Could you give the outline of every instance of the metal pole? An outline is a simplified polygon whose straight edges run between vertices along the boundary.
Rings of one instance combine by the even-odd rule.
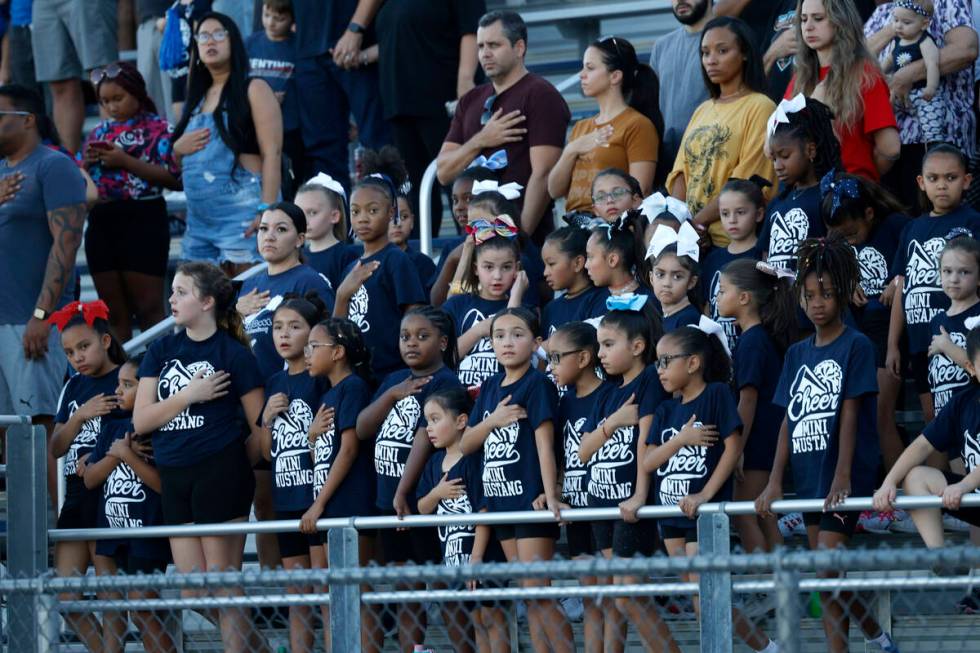
[[[357,652],[361,650],[360,641],[361,623],[360,614],[360,585],[356,582],[332,582],[329,587],[330,603],[330,626],[332,651]],[[328,564],[331,569],[358,569],[359,563],[358,532],[351,527],[329,529],[328,534]]]
[[[801,618],[799,585],[800,575],[797,570],[783,568],[782,563],[784,550],[781,546],[776,553],[777,557],[774,569],[776,617],[777,625],[777,640],[783,653],[799,653],[801,649],[800,634]]]
[[[8,550],[9,573],[13,579],[37,578],[46,572],[47,566],[47,521],[48,515],[46,489],[46,431],[44,427],[27,424],[17,424],[8,427],[6,433],[7,448]],[[49,651],[51,642],[42,641],[44,630],[41,619],[44,615],[39,610],[41,600],[39,584],[35,592],[12,592],[9,596],[9,651]]]
[[[419,194],[419,229],[420,249],[423,254],[432,257],[432,241],[433,237],[432,228],[432,204],[431,197],[432,189],[436,181],[437,163],[434,159],[426,169],[420,183]]]
[[[702,572],[699,577],[701,618],[700,622],[701,650],[710,653],[731,653],[733,641],[731,572],[726,570]],[[723,512],[700,515],[697,519],[699,554],[712,557],[728,557],[730,553],[730,530],[728,517]]]

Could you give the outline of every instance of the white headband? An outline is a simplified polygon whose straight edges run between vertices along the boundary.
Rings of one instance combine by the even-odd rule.
[[[315,185],[323,187],[337,193],[345,200],[347,199],[346,193],[343,186],[329,175],[320,171],[316,176],[307,181],[305,185]]]

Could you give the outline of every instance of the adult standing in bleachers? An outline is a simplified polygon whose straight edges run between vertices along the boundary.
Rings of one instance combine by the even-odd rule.
[[[9,83],[19,84],[33,88],[37,88],[32,47],[31,23],[32,19],[32,0],[10,0],[10,25],[7,32],[8,48],[7,53],[8,59]]]
[[[500,183],[516,182],[524,187],[521,206],[520,227],[539,244],[553,228],[552,206],[547,187],[549,173],[559,159],[571,116],[567,105],[555,87],[541,77],[527,70],[524,61],[527,50],[527,28],[520,15],[512,11],[491,11],[480,18],[477,34],[478,57],[482,68],[491,82],[475,88],[461,98],[438,157],[438,180],[445,185],[450,184],[478,155],[489,157],[501,149],[506,152],[507,166],[502,169]]]
[[[149,96],[158,109],[161,116],[173,121],[172,98],[170,78],[165,76],[159,65],[159,52],[165,24],[165,15],[174,0],[137,0],[135,5],[137,22],[136,40],[137,50],[137,67],[146,84]]]
[[[446,103],[459,99],[474,87],[477,67],[477,49],[476,32],[479,19],[486,11],[485,0],[387,0],[379,11],[376,23],[379,45],[380,89],[386,118],[391,125],[393,140],[405,163],[413,190],[418,191],[425,169],[437,155],[451,123]],[[442,215],[441,189],[436,184],[432,191],[432,229],[434,236],[439,234]],[[418,192],[412,192],[410,196],[416,213]],[[419,237],[417,220],[412,230],[412,237]]]
[[[594,43],[587,48],[583,56],[583,68],[579,75],[582,92],[587,97],[595,98],[599,106],[599,114],[577,121],[559,160],[549,175],[549,192],[553,198],[566,197],[565,212],[590,211],[593,205],[592,186],[594,178],[604,169],[617,168],[626,171],[639,182],[644,196],[651,194],[657,164],[663,121],[659,106],[659,80],[650,67],[639,62],[633,44],[619,37],[610,37]]]
[[[356,122],[360,144],[371,149],[379,149],[390,141],[390,132],[384,117],[379,91],[378,68],[376,64],[360,66],[360,53],[376,40],[372,23],[380,4],[380,0],[293,0],[293,12],[296,23],[295,37],[297,58],[294,78],[298,94],[303,142],[312,170],[326,173],[348,188],[350,184],[349,155],[350,117]]]
[[[681,26],[658,39],[654,44],[650,58],[650,65],[660,80],[661,88],[670,90],[660,94],[660,107],[665,126],[662,137],[661,160],[657,168],[662,172],[656,180],[661,181],[672,168],[685,130],[695,109],[710,96],[702,80],[700,46],[702,29],[713,16],[711,0],[672,0],[672,12]]]
[[[51,91],[54,123],[64,146],[74,153],[79,150],[85,109],[81,81],[83,73],[118,59],[117,35],[117,2],[113,0],[35,0],[33,5],[32,40],[37,82],[47,83]]]
[[[40,124],[48,121],[40,95],[23,85],[0,86],[0,168],[6,200],[0,207],[0,311],[0,414],[31,415],[35,424],[45,425],[50,434],[67,365],[67,361],[57,333],[46,322],[51,313],[71,301],[75,285],[75,262],[86,216],[85,181],[79,169],[70,158],[46,146],[42,142]],[[48,453],[48,495],[57,500],[56,462]]]

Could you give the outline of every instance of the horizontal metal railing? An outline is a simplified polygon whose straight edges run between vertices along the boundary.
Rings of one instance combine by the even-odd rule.
[[[299,529],[299,520],[272,520],[258,522],[254,521],[213,524],[191,524],[134,528],[102,529],[53,529],[48,532],[49,541],[66,541],[131,538],[189,537],[194,536],[272,533],[294,531]],[[556,520],[549,511],[517,511],[494,513],[483,512],[463,515],[411,515],[404,518],[377,516],[320,519],[317,523],[318,530],[349,527],[357,529],[384,529],[449,525],[483,525],[552,523]],[[622,515],[617,508],[584,508],[561,511],[561,521],[590,521],[619,519]],[[733,515],[752,514],[756,512],[754,503],[749,501],[702,504],[697,514],[718,514]],[[773,502],[772,511],[780,513],[803,512],[823,512],[824,502],[819,499],[790,499]],[[897,498],[896,507],[904,509],[937,508],[942,506],[941,496],[903,496]],[[645,506],[638,511],[639,518],[663,518],[684,516],[679,507],[673,506]],[[871,496],[850,498],[834,509],[844,511],[863,511],[873,509]],[[970,494],[962,498],[962,507],[980,507],[980,494]]]

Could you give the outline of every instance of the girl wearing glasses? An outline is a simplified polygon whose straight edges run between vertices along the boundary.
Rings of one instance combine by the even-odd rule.
[[[279,104],[268,84],[264,80],[248,77],[249,61],[240,33],[232,20],[221,13],[208,13],[198,23],[191,53],[186,108],[175,130],[174,152],[182,171],[183,186],[187,197],[187,229],[183,241],[182,259],[205,260],[222,265],[230,274],[237,274],[259,260],[254,236],[260,213],[279,197],[281,176],[282,120]]]
[[[142,330],[164,319],[164,310],[159,298],[163,295],[170,241],[168,217],[162,189],[177,189],[179,170],[172,152],[172,127],[159,116],[141,75],[132,63],[117,62],[93,71],[91,78],[105,118],[90,132],[83,145],[83,162],[98,191],[98,202],[90,212],[85,240],[86,255],[97,291],[108,305],[113,333],[124,342],[131,337],[133,315]]]
[[[597,217],[607,222],[613,222],[621,216],[628,210],[638,208],[643,200],[644,195],[639,181],[631,175],[619,168],[605,168],[594,177],[591,188],[592,213]]]
[[[623,169],[639,181],[641,196],[648,194],[653,186],[663,125],[659,104],[659,81],[655,72],[646,64],[640,62],[631,43],[621,38],[613,37],[592,43],[583,54],[583,66],[579,75],[583,95],[597,99],[600,113],[576,123],[559,160],[549,174],[548,191],[553,198],[566,196],[566,212],[587,211],[592,204],[591,183],[599,171],[611,167]]]
[[[731,497],[730,479],[741,451],[742,424],[728,382],[731,370],[731,360],[726,352],[722,334],[709,334],[693,326],[684,326],[662,337],[657,346],[657,370],[664,390],[676,397],[661,403],[652,419],[643,464],[644,473],[650,474],[654,485],[652,502],[658,505],[680,507],[685,516],[660,519],[660,530],[669,556],[694,556],[698,553],[696,518],[699,506],[709,501],[724,501]],[[734,633],[755,651],[776,652],[779,647],[735,609],[733,613]],[[697,574],[685,574],[684,581],[697,582]],[[700,603],[696,596],[693,601],[696,614],[700,615]]]

